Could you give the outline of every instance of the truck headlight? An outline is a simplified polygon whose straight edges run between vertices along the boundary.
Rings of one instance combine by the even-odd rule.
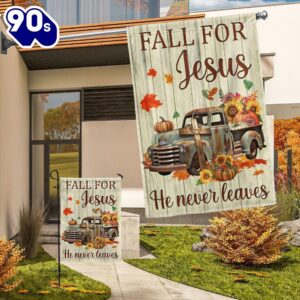
[[[180,153],[184,153],[185,151],[185,149],[183,145],[179,145],[179,149]]]

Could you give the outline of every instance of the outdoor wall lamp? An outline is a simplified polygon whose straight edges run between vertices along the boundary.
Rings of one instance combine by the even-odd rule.
[[[7,54],[7,50],[12,46],[18,45],[13,41],[8,39],[2,31],[1,30],[0,40],[1,50],[1,54]]]

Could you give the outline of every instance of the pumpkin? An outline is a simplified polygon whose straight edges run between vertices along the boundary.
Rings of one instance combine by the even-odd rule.
[[[219,181],[226,181],[231,180],[236,176],[237,172],[236,168],[228,168],[224,169],[220,168],[217,168],[214,172],[214,177]]]
[[[162,117],[160,117],[161,121],[156,123],[154,126],[154,130],[158,133],[167,132],[173,130],[174,126],[172,121],[166,120]]]
[[[241,112],[240,112],[235,115],[233,123],[245,123],[249,126],[256,126],[260,124],[260,122],[259,118],[256,113],[254,113],[253,111],[249,111],[243,112],[245,111]]]
[[[72,219],[68,221],[68,224],[71,225],[77,225],[77,221],[73,219]]]

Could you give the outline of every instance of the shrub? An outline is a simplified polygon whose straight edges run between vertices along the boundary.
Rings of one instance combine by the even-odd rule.
[[[277,219],[270,213],[270,209],[264,208],[252,208],[250,209],[240,209],[232,211],[222,212],[219,217],[216,217],[211,220],[212,225],[208,229],[213,235],[205,240],[207,247],[213,250],[217,256],[226,262],[231,263],[240,263],[249,265],[268,264],[275,262],[282,256],[281,250],[286,246],[291,236],[281,233],[277,227]]]
[[[277,202],[275,210],[276,216],[280,222],[283,221],[287,221],[294,220],[298,218],[299,218],[300,210],[300,192],[294,189],[293,188],[290,192],[284,191],[281,190],[276,193],[277,198]]]
[[[19,246],[16,246],[14,241],[9,241],[2,239],[0,239],[0,292],[7,291],[9,291],[13,289],[19,285],[20,281],[16,281],[11,283],[8,283],[15,275],[17,271],[16,267],[18,263],[22,260],[23,256],[22,255],[22,251]]]
[[[31,208],[28,206],[24,206],[20,209],[19,218],[19,236],[21,245],[24,249],[24,253],[26,258],[34,258],[37,253],[39,243],[40,231],[45,219],[45,215],[43,209],[37,206]]]

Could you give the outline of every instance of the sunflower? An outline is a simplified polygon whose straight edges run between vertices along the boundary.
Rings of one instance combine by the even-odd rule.
[[[247,111],[251,111],[257,114],[259,114],[261,109],[260,104],[255,100],[251,100],[247,103],[246,107]]]
[[[102,241],[102,238],[98,236],[95,238],[95,242],[99,243],[100,242]]]
[[[207,183],[211,182],[213,178],[213,174],[211,170],[207,169],[203,169],[200,173],[200,181],[205,184],[206,183]]]
[[[218,167],[222,167],[225,166],[227,159],[227,155],[223,154],[220,154],[216,156],[215,161],[215,162]]]
[[[234,161],[232,156],[231,155],[227,155],[226,158],[226,163],[230,165],[233,165]]]
[[[235,99],[230,101],[226,102],[224,108],[226,115],[228,118],[229,122],[232,122],[236,114],[243,111],[243,106],[240,100]]]
[[[90,248],[88,249],[93,248],[93,246],[94,246],[92,242],[90,242],[87,244],[87,248]]]

